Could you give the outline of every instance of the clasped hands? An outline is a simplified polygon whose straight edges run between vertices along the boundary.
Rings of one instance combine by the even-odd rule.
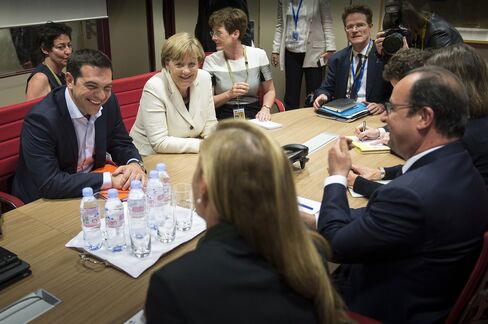
[[[139,164],[135,163],[128,163],[130,164],[120,166],[111,174],[112,182],[112,187],[118,189],[125,190],[129,190],[130,186],[132,180],[141,180],[143,186],[145,185],[147,178],[145,173]]]
[[[362,166],[354,165],[352,163],[349,151],[352,147],[352,140],[341,135],[329,151],[328,158],[328,169],[329,175],[340,175],[347,178],[348,187],[352,187],[357,177],[361,176],[369,180],[379,180],[381,177],[381,170]]]

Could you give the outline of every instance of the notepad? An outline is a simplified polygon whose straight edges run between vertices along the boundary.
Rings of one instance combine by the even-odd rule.
[[[328,103],[322,105],[322,108],[338,112],[341,112],[348,109],[352,108],[356,106],[356,102],[354,99],[346,98],[341,98],[326,102]]]
[[[340,112],[326,108],[327,107],[320,107],[316,112],[318,116],[324,117],[335,120],[345,122],[350,122],[358,119],[364,116],[369,114],[366,104],[362,103],[357,103],[354,107],[340,111]]]
[[[352,145],[362,153],[364,154],[381,153],[386,153],[390,152],[390,147],[386,145],[383,144],[380,139],[370,140],[362,140],[364,141],[359,140],[356,136],[349,136],[347,137],[353,140]]]
[[[336,134],[328,133],[324,132],[312,138],[304,143],[302,144],[309,148],[309,154],[313,153],[314,152],[324,146],[338,137],[338,135]]]
[[[269,130],[274,129],[281,128],[282,126],[283,125],[272,121],[260,121],[257,119],[248,120],[254,124]]]

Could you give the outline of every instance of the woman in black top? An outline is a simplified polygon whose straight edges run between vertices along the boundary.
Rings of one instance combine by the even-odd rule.
[[[71,28],[66,25],[58,23],[47,23],[41,28],[39,40],[40,50],[45,59],[40,65],[36,66],[27,81],[26,92],[26,101],[47,95],[53,89],[66,83],[64,75],[62,71],[66,66],[69,58],[72,52],[71,37]]]

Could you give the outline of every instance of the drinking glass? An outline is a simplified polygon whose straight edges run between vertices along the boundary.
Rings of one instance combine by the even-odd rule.
[[[157,239],[163,243],[170,243],[174,241],[175,237],[175,229],[176,225],[174,211],[174,209],[169,202],[163,207],[162,216],[158,219],[157,224]]]
[[[193,205],[192,192],[191,185],[187,183],[181,183],[174,185],[173,190],[172,200],[174,215],[176,222],[176,229],[180,231],[187,231],[191,229],[192,223],[193,209]]]

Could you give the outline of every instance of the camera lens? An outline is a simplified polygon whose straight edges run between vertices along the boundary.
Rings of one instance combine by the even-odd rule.
[[[383,42],[383,49],[384,53],[388,55],[392,55],[396,53],[403,45],[403,35],[399,33],[395,32],[385,37],[384,41]]]

